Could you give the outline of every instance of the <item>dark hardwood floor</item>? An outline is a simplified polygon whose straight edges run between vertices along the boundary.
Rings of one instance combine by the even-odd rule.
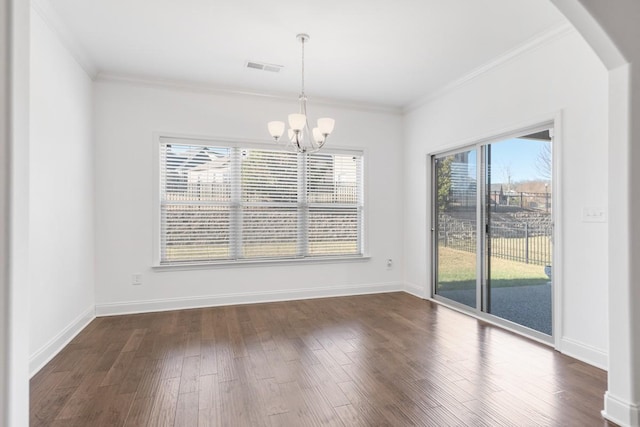
[[[609,426],[600,416],[606,384],[606,372],[562,355],[549,348],[429,302],[401,293],[371,295],[201,309],[97,318],[31,380],[31,426],[253,426],[372,425],[407,426]]]

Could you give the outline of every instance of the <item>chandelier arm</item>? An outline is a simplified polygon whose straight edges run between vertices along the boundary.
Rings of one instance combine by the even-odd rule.
[[[303,149],[302,148],[300,142],[300,133],[302,133],[302,131],[299,131],[295,133],[296,139],[295,137],[295,142],[299,152]]]

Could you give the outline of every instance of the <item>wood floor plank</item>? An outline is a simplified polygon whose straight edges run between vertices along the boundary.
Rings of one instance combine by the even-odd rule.
[[[275,379],[279,383],[283,383],[293,381],[295,380],[295,372],[289,369],[290,363],[285,361],[282,357],[282,354],[276,349],[269,350],[265,350],[265,356],[270,366]]]
[[[200,376],[199,381],[198,396],[199,394],[199,409],[204,409],[213,408],[218,414],[219,419],[220,405],[220,387],[217,375],[207,375],[203,376]]]
[[[220,388],[221,408],[220,413],[222,425],[255,426],[267,425],[268,419],[261,413],[261,409],[255,404],[258,400],[256,392],[249,384],[244,384],[239,380],[233,380],[220,383]]]
[[[51,371],[45,373],[41,376],[36,375],[31,381],[31,387],[30,394],[31,400],[30,402],[31,408],[30,410],[32,414],[38,407],[42,406],[42,400],[56,389],[58,386],[68,374],[68,372],[55,372]]]
[[[208,340],[210,339],[201,341],[200,362],[200,369],[201,375],[206,375],[217,374],[217,356],[215,340]]]
[[[54,371],[57,372],[66,371],[64,372],[72,371],[75,366],[81,361],[87,350],[78,347],[74,345],[69,345],[62,350],[60,354],[58,354],[56,358],[55,367]]]
[[[127,352],[121,352],[111,366],[106,375],[101,386],[117,385],[121,384],[126,376],[133,361],[135,356],[135,352],[131,351]]]
[[[195,332],[191,332],[187,333],[186,337],[185,352],[185,357],[199,356],[201,352],[201,334],[200,330]]]
[[[351,405],[357,410],[359,417],[364,419],[368,425],[393,425],[383,415],[381,411],[382,408],[375,399],[370,398],[362,392],[358,386],[352,381],[348,381],[337,384],[349,400]]]
[[[197,426],[199,421],[198,391],[179,394],[174,425],[177,427],[188,426]]]
[[[268,416],[270,416],[288,412],[289,408],[283,395],[279,385],[274,378],[269,378],[265,379],[257,380],[256,386],[257,392],[260,398],[260,403],[263,408],[263,412]]]
[[[215,311],[204,309],[200,310],[201,321],[201,325],[200,338],[203,341],[215,341],[214,315]]]
[[[162,371],[162,379],[177,378],[181,378],[184,361],[184,356],[172,356],[163,360]]]
[[[106,373],[102,372],[96,372],[85,376],[84,380],[81,382],[67,401],[64,406],[56,417],[56,419],[69,419],[82,417],[90,405],[88,404],[94,401],[100,387],[100,385],[103,381]]]
[[[338,383],[350,380],[350,378],[346,372],[341,365],[337,363],[333,357],[332,358],[324,348],[319,350],[314,350],[314,354],[319,361],[321,365],[325,368],[331,377],[334,382]]]
[[[96,371],[102,371],[107,372],[109,371],[120,354],[122,348],[116,343],[109,346],[103,354],[100,357],[94,369]]]
[[[131,402],[130,409],[124,424],[125,427],[138,427],[147,426],[153,405],[153,397],[143,397],[141,398],[136,398]]]
[[[99,354],[88,351],[86,351],[81,359],[77,361],[77,362],[64,378],[58,383],[56,387],[61,388],[74,387],[78,387],[80,384],[88,374],[93,372],[95,366],[100,357]]]
[[[154,398],[162,378],[163,366],[163,359],[150,359],[139,381],[136,391],[136,399],[150,397]]]
[[[54,420],[67,401],[74,392],[74,388],[56,388],[50,393],[31,406],[30,419],[30,426],[47,426],[51,420]]]
[[[279,414],[275,414],[270,417],[271,423],[275,425],[317,425],[318,422],[314,423],[312,412],[302,394],[302,390],[297,381],[295,381],[279,384],[280,389],[283,397],[287,403],[287,411]]]
[[[154,362],[153,360],[146,357],[135,357],[130,364],[128,369],[123,377],[118,390],[118,394],[127,394],[136,393],[148,366],[152,366]]]
[[[600,417],[607,380],[606,372],[559,353],[550,348],[427,301],[401,293],[371,295],[197,309],[97,318],[31,379],[31,426],[269,426],[409,426],[612,426]]]
[[[227,314],[227,325],[229,336],[231,352],[234,358],[244,357],[248,356],[247,348],[245,342],[245,337],[242,333],[242,326],[238,317],[239,308],[234,306],[230,307],[225,307]]]
[[[133,394],[117,394],[117,387],[111,386],[112,393],[106,393],[102,395],[103,405],[103,410],[95,425],[106,426],[119,427],[123,425],[130,411],[131,403],[134,396]]]
[[[149,425],[156,426],[174,426],[179,390],[180,378],[169,378],[161,380],[158,391],[154,399],[153,405],[149,419]]]
[[[304,401],[309,409],[309,412],[312,424],[317,425],[341,425],[340,419],[331,404],[317,388],[299,388],[299,392],[302,396]],[[296,383],[288,383],[292,385]]]
[[[198,391],[200,372],[200,356],[192,356],[183,358],[183,366],[180,381],[179,394],[187,393],[194,393]]]
[[[147,333],[147,329],[134,329],[122,350],[124,352],[137,351],[139,348],[143,340],[146,333]]]
[[[360,411],[356,410],[352,405],[348,404],[335,408],[334,409],[337,414],[342,422],[345,426],[367,426],[371,425],[367,421],[362,415]]]
[[[330,374],[323,365],[319,364],[315,365],[308,365],[306,370],[310,373],[312,386],[329,402],[332,407],[336,407],[350,404],[349,400],[339,387],[337,382],[334,381]]]
[[[217,427],[222,426],[219,416],[219,412],[212,408],[199,408],[198,417],[198,427]]]

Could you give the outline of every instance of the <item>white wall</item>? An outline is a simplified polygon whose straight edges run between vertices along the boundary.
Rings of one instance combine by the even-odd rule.
[[[94,223],[92,115],[92,81],[66,49],[38,13],[32,10],[30,94],[30,205],[28,214],[30,230],[29,246],[30,340],[30,366],[32,373],[94,316]]]
[[[572,32],[499,66],[409,112],[405,118],[406,139],[405,162],[405,251],[406,280],[411,288],[422,290],[428,296],[431,252],[427,238],[430,221],[427,153],[455,146],[460,143],[502,132],[519,124],[553,117],[557,112],[562,111],[562,132],[559,147],[562,161],[560,175],[562,206],[563,277],[554,278],[562,288],[563,309],[561,350],[606,368],[608,329],[607,290],[608,228],[606,223],[582,223],[582,207],[607,207],[608,76],[604,66],[580,36]]]
[[[95,84],[96,174],[96,297],[98,314],[305,297],[400,289],[402,282],[402,156],[401,115],[384,112],[369,112],[340,107],[323,106],[310,101],[310,115],[317,117],[328,115],[336,118],[336,128],[328,144],[366,148],[368,241],[371,260],[349,262],[227,266],[187,271],[160,271],[152,269],[153,247],[153,145],[155,132],[259,140],[271,145],[265,125],[268,121],[283,117],[297,106],[295,98],[286,102],[268,98],[173,89],[142,84],[133,84],[102,80]],[[142,286],[132,286],[131,275],[142,273]],[[395,260],[394,268],[386,269],[386,258]]]

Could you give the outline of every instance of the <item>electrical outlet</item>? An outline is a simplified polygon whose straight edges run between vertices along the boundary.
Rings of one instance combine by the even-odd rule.
[[[137,273],[132,275],[131,282],[132,285],[142,285],[142,275],[139,273]]]

